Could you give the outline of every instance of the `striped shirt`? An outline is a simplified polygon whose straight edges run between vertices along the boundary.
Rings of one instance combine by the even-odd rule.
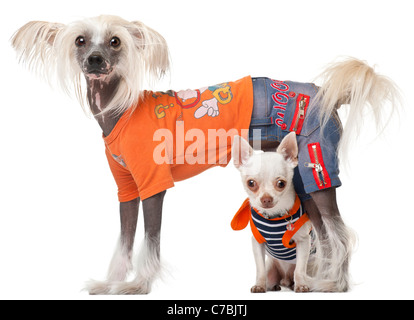
[[[249,223],[254,237],[258,243],[264,243],[267,251],[269,255],[276,259],[285,261],[289,263],[296,263],[296,243],[290,242],[298,230],[309,221],[308,215],[303,211],[299,197],[296,194],[296,198],[293,207],[282,217],[271,219],[267,219],[251,207],[249,199],[246,199],[233,218],[231,224],[232,230],[242,230],[246,228]]]
[[[300,206],[297,212],[292,215],[274,219],[266,219],[253,208],[251,208],[251,220],[254,224],[254,225],[265,240],[266,251],[271,256],[276,259],[285,261],[291,263],[296,263],[296,245],[290,245],[287,247],[283,244],[282,240],[286,233],[288,224],[294,224],[303,214],[302,206]]]

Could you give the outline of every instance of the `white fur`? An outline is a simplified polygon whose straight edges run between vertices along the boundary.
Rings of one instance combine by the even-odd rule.
[[[242,182],[249,197],[250,204],[260,212],[269,218],[273,218],[277,216],[282,216],[293,207],[296,195],[293,184],[294,169],[297,165],[297,157],[298,151],[295,133],[291,133],[283,139],[276,152],[254,153],[248,142],[240,137],[235,137],[233,144],[232,151],[234,163],[240,172],[242,178]],[[292,265],[284,261],[277,261],[273,258],[269,257],[270,262],[265,262],[265,244],[259,244],[253,236],[252,243],[254,256],[256,264],[256,284],[251,288],[252,292],[265,292],[272,289],[275,285],[274,277],[274,273],[278,272],[282,278],[288,278],[288,271]],[[302,227],[292,238],[296,243],[297,249],[297,262],[294,271],[295,292],[308,292],[311,288],[311,284],[309,276],[307,274],[308,264],[311,247],[311,242],[309,233],[311,229],[311,224],[308,220]],[[266,194],[274,199],[272,208],[263,207],[260,200]],[[274,184],[277,179],[284,179],[288,183],[283,191],[276,190]],[[253,179],[259,185],[258,190],[252,191],[247,186],[247,182]],[[277,264],[280,268],[276,267]]]
[[[245,189],[249,196],[252,206],[258,209],[261,214],[265,212],[270,216],[284,215],[286,212],[286,208],[291,208],[295,200],[294,186],[292,182],[293,176],[293,171],[291,166],[287,162],[283,161],[283,157],[281,154],[277,153],[266,152],[266,153],[253,154],[249,159],[246,164],[239,168],[244,181],[244,182],[253,177],[261,186],[258,192],[253,197],[253,192],[248,189],[245,182],[243,184]],[[280,193],[276,191],[273,185],[274,181],[277,177],[286,179],[288,182],[288,186],[284,192]],[[264,196],[265,192],[272,196],[275,202],[275,206],[270,209],[263,208],[260,202],[260,198]]]
[[[158,79],[169,67],[169,57],[167,45],[164,38],[157,32],[140,22],[130,22],[114,16],[101,16],[64,25],[65,24],[36,21],[30,22],[18,30],[12,39],[12,44],[18,54],[21,61],[52,84],[56,79],[65,92],[69,93],[73,91],[84,108],[86,97],[85,82],[82,67],[77,60],[74,42],[78,36],[88,32],[92,34],[92,41],[95,46],[101,44],[107,34],[121,38],[120,60],[108,76],[120,76],[120,86],[103,112],[121,113],[129,108],[135,109],[143,92],[143,80]],[[319,112],[322,130],[334,111],[343,104],[349,104],[349,117],[341,141],[341,154],[345,155],[352,138],[358,136],[366,110],[371,110],[378,127],[389,114],[383,114],[387,103],[391,114],[399,102],[399,93],[394,83],[387,78],[376,74],[373,69],[363,62],[355,59],[349,59],[343,62],[335,63],[324,71],[321,76],[323,82],[315,103],[310,106],[309,112]],[[260,211],[270,216],[280,215],[292,205],[294,200],[292,183],[293,169],[297,162],[293,151],[283,145],[277,153],[256,155],[249,149],[239,157],[242,141],[234,147],[235,163],[244,177],[255,177],[266,192],[261,191],[255,196],[247,190],[252,203]],[[134,281],[128,284],[122,283],[131,268],[131,258],[123,252],[119,244],[108,272],[108,282],[90,282],[91,293],[145,293],[149,291],[152,281],[160,272],[160,263],[153,246],[154,240],[146,239],[141,255],[145,257]],[[347,273],[339,266],[350,257],[352,236],[341,220],[336,222],[335,218],[322,217],[327,233],[327,239],[320,241],[321,251],[327,253],[317,262],[316,274],[321,275],[317,287],[330,290],[333,278],[339,285],[339,292],[346,288],[348,282]],[[289,184],[283,192],[276,192],[269,182],[270,177],[281,177]],[[260,199],[267,192],[276,204],[271,208],[261,208]],[[258,261],[262,259],[262,249],[255,248]],[[263,265],[260,265],[260,280],[263,275]],[[275,264],[269,264],[268,270],[275,268]],[[302,256],[299,243],[297,255]],[[100,95],[95,97],[99,107]],[[298,269],[303,273],[303,264]]]
[[[283,286],[290,286],[291,284],[288,279],[289,272],[293,272],[294,284],[295,284],[294,289],[297,292],[320,291],[326,291],[326,286],[322,287],[321,285],[316,286],[316,279],[312,279],[307,273],[309,260],[309,256],[311,251],[311,240],[309,234],[312,227],[310,222],[308,220],[301,228],[291,239],[296,242],[296,249],[297,261],[296,265],[283,261],[272,258],[269,254],[266,262],[265,248],[265,244],[259,244],[253,236],[252,239],[252,245],[256,266],[256,282],[251,290],[253,293],[271,291],[279,281],[274,280],[274,273],[277,272],[282,279],[279,283]]]
[[[110,264],[107,277],[108,281],[123,281],[127,278],[128,274],[133,268],[131,260],[131,255],[122,243],[121,239],[118,240],[117,246]]]
[[[148,294],[151,290],[152,285],[155,279],[161,278],[162,266],[158,249],[159,251],[159,237],[156,239],[150,239],[146,236],[141,249],[137,257],[136,274],[134,278],[131,282],[122,282],[124,281],[116,282],[111,284],[110,294],[125,294],[129,295],[142,294]]]
[[[101,16],[93,18],[81,20],[67,25],[55,23],[36,21],[30,22],[18,30],[12,39],[12,44],[21,59],[30,68],[53,84],[55,78],[65,92],[69,94],[73,89],[82,106],[85,105],[86,97],[82,70],[76,59],[76,48],[74,44],[77,37],[88,32],[93,34],[92,40],[99,44],[107,33],[122,39],[121,57],[113,73],[121,77],[121,82],[116,95],[112,99],[109,105],[105,108],[105,112],[111,112],[120,113],[129,108],[135,108],[143,92],[143,80],[157,79],[165,73],[169,67],[169,55],[166,41],[159,33],[139,22],[129,22],[115,16]]]
[[[252,236],[252,244],[256,267],[256,283],[252,288],[252,292],[263,292],[272,290],[277,283],[290,287],[289,276],[292,272],[295,285],[295,291],[299,292],[316,291],[328,292],[347,291],[349,283],[349,275],[348,270],[344,270],[342,266],[347,265],[346,260],[350,259],[355,238],[353,232],[348,229],[340,218],[323,217],[324,226],[327,234],[326,239],[320,241],[315,229],[315,236],[312,246],[309,234],[312,227],[311,222],[305,223],[292,239],[295,241],[297,250],[297,266],[269,257],[266,262],[265,255],[265,244],[260,244]],[[241,175],[243,185],[249,197],[250,204],[260,212],[269,218],[283,215],[292,208],[295,200],[295,193],[293,183],[293,170],[297,164],[297,148],[295,133],[291,133],[283,139],[276,152],[254,153],[248,142],[240,137],[235,137],[232,149],[233,161]],[[260,199],[266,192],[276,200],[273,208],[263,208]],[[283,193],[276,191],[274,187],[274,181],[282,176],[288,183]],[[259,185],[259,189],[253,192],[248,188],[246,182],[253,178]],[[316,253],[310,257],[311,245]]]
[[[365,62],[352,58],[346,60],[334,63],[328,66],[318,77],[322,82],[321,87],[317,95],[311,104],[309,112],[318,112],[320,116],[321,126],[323,131],[329,119],[334,111],[344,105],[349,105],[348,114],[342,135],[339,150],[341,159],[345,161],[349,145],[357,139],[363,127],[364,121],[373,118],[377,127],[378,131],[382,131],[385,127],[391,115],[398,110],[398,107],[401,103],[401,96],[398,88],[392,80],[375,72],[376,71]],[[365,117],[367,113],[373,117]]]
[[[323,224],[326,231],[326,237],[322,241],[314,228],[315,235],[314,244],[316,252],[313,256],[310,265],[309,275],[312,275],[312,291],[329,292],[345,292],[349,290],[350,284],[350,277],[349,270],[342,267],[349,264],[357,239],[356,235],[350,228],[346,226],[341,218],[335,217],[330,217],[322,216]]]
[[[112,260],[106,281],[98,281],[92,280],[86,283],[86,290],[93,295],[125,295],[148,294],[151,290],[152,285],[155,280],[161,277],[163,268],[159,256],[159,237],[152,239],[145,237],[142,246],[136,259],[135,272],[133,280],[128,282],[126,280],[128,273],[132,270],[131,257],[125,253],[121,244],[118,245]]]
[[[295,134],[293,133],[288,135],[280,145],[277,152],[253,153],[253,149],[249,145],[247,141],[238,136],[234,138],[232,150],[233,161],[241,174],[244,188],[249,196],[250,201],[253,207],[257,208],[260,213],[264,213],[272,217],[285,215],[287,207],[289,209],[293,206],[295,199],[295,194],[292,180],[294,173],[294,169],[297,165],[297,147]],[[273,208],[263,208],[260,200],[267,192],[274,200],[275,204]],[[287,182],[287,186],[283,192],[278,192],[274,187],[275,178],[282,178]],[[260,185],[259,191],[255,194],[247,188],[246,180],[253,179]],[[286,157],[286,148],[285,143],[290,140],[293,142],[296,147],[293,151],[293,156]]]

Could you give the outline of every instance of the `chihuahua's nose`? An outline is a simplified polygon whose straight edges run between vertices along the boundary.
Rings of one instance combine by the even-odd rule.
[[[260,199],[261,203],[264,208],[272,208],[273,206],[273,198],[268,194],[264,194]]]
[[[88,59],[88,64],[91,66],[99,67],[100,66],[103,64],[104,60],[102,56],[97,54],[92,54]]]

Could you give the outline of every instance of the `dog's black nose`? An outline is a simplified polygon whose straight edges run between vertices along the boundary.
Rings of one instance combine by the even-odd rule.
[[[101,66],[103,64],[104,60],[102,56],[98,55],[90,55],[88,59],[88,64],[91,66]]]

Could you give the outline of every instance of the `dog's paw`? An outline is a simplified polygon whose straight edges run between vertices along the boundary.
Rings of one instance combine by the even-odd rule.
[[[269,289],[268,287],[268,291],[281,291],[281,286],[280,285],[276,285],[271,288]]]
[[[298,293],[303,293],[310,292],[310,290],[308,286],[306,285],[295,285],[294,291]]]
[[[266,291],[266,289],[261,286],[256,285],[251,288],[251,293],[265,293]]]
[[[87,282],[84,290],[88,291],[90,295],[106,295],[110,294],[111,284],[108,282],[91,280]]]
[[[110,294],[115,295],[145,295],[151,292],[150,284],[146,281],[133,281],[131,282],[120,282],[116,284],[113,284],[110,291]]]

